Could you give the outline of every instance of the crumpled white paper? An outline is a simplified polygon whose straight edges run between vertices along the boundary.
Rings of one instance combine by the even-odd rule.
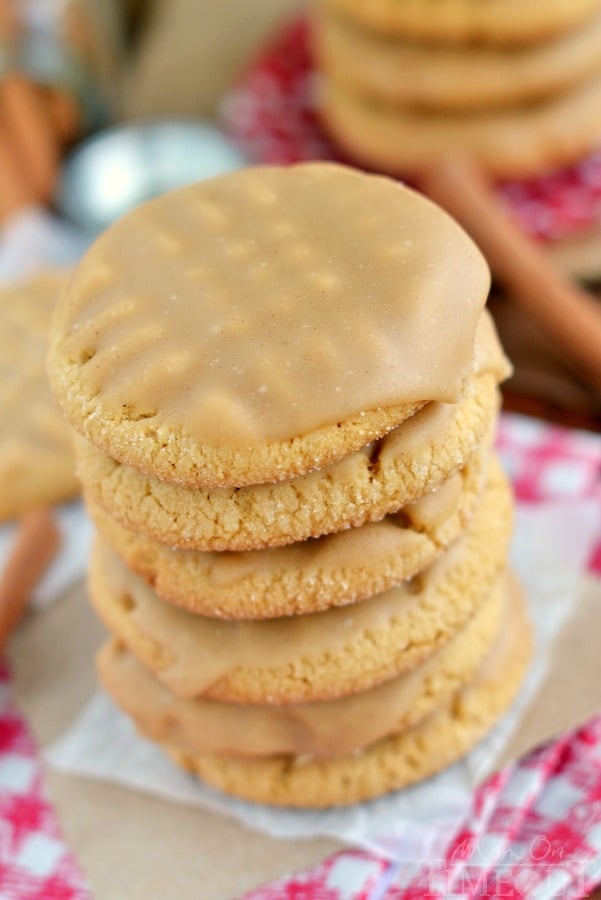
[[[173,765],[158,748],[138,735],[130,721],[102,694],[95,695],[70,730],[45,751],[48,762],[59,770],[110,780],[184,804],[198,806],[235,818],[246,825],[274,837],[294,839],[326,835],[397,858],[414,860],[439,857],[469,809],[473,786],[489,773],[519,722],[547,671],[548,651],[555,636],[575,609],[580,578],[601,522],[601,514],[595,501],[553,503],[518,507],[511,560],[526,590],[535,627],[537,649],[533,667],[514,707],[497,728],[460,763],[424,783],[377,800],[343,809],[316,811],[281,810],[233,799],[196,781]]]

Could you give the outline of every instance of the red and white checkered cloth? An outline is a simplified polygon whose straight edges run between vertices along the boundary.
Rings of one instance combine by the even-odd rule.
[[[307,872],[250,893],[246,900],[420,900],[444,898],[507,897],[534,900],[554,897],[579,898],[601,879],[601,717],[488,779],[475,793],[472,816],[459,826],[445,859],[394,863],[355,849],[339,853]],[[13,704],[7,670],[0,667],[0,900],[88,900],[90,895],[74,857],[62,841],[56,815],[44,792],[41,763],[29,730]],[[519,416],[502,416],[497,444],[521,501],[597,497],[601,508],[601,437],[550,426]],[[590,566],[601,574],[601,541]]]
[[[579,729],[534,752],[516,764],[492,776],[476,791],[471,814],[458,830],[443,860],[388,861],[360,850],[346,850],[332,856],[311,869],[247,893],[244,900],[449,900],[475,900],[479,898],[511,898],[515,900],[549,900],[560,897],[569,900],[586,896],[601,879],[601,715]]]
[[[3,665],[0,671],[0,900],[89,900],[90,894],[73,855],[63,842],[55,812],[45,795],[42,767],[38,752],[26,723],[16,709],[12,700],[9,673]]]
[[[506,470],[511,480],[517,500],[526,503],[560,500],[596,499],[601,513],[601,435],[550,425],[525,416],[504,413],[500,419],[496,444]],[[601,532],[588,568],[592,572],[601,576]]]
[[[316,112],[315,67],[311,57],[308,22],[301,18],[284,27],[248,67],[223,103],[222,116],[226,130],[252,161],[282,164],[319,159],[346,161],[343,153],[331,143],[320,128]],[[573,167],[524,182],[503,183],[499,189],[514,217],[528,233],[543,239],[556,239],[591,225],[601,217],[601,152],[597,152]]]

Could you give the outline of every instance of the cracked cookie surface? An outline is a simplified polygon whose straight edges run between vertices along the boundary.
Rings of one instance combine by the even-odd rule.
[[[225,488],[208,491],[166,483],[115,461],[79,436],[75,441],[78,470],[86,495],[124,526],[172,547],[210,551],[241,551],[281,546],[378,520],[437,487],[466,464],[489,430],[498,410],[497,376],[486,373],[473,378],[463,400],[457,404],[430,404],[384,438],[324,468],[289,481],[234,489]]]
[[[153,586],[160,598],[195,613],[216,617],[239,619],[259,619],[317,611],[354,602],[387,590],[425,568],[459,536],[472,515],[482,489],[488,463],[489,448],[486,444],[477,451],[462,470],[449,478],[434,491],[379,521],[286,546],[240,552],[206,552],[173,548],[124,527],[89,496],[87,500],[88,511],[104,539],[128,566]]]
[[[165,603],[140,577],[130,572],[109,547],[97,540],[91,561],[90,588],[92,603],[107,626],[173,693],[186,697],[202,696],[246,703],[294,703],[342,696],[372,687],[418,665],[445,643],[467,621],[490,590],[505,562],[512,521],[512,493],[499,467],[493,465],[481,499],[463,536],[426,570],[400,586],[350,606],[332,608],[322,612],[258,621],[227,621],[195,615]]]

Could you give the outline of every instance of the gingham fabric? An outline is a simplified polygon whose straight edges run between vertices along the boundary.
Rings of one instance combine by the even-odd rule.
[[[510,898],[514,900],[572,900],[586,896],[601,879],[601,715],[584,726],[534,752],[516,764],[492,776],[476,791],[471,816],[458,830],[444,859],[390,862],[356,849],[337,853],[311,869],[247,893],[243,900],[451,900],[475,900],[479,898]]]
[[[257,162],[282,164],[317,159],[334,159],[345,162],[343,154],[332,145],[320,129],[316,114],[315,69],[311,58],[308,26],[306,20],[300,19],[284,27],[241,76],[238,83],[225,99],[222,108],[222,119],[227,131],[249,158]],[[501,184],[499,189],[514,217],[529,234],[545,239],[557,239],[592,224],[601,218],[601,152],[597,152],[575,166],[525,182]]]
[[[505,414],[500,419],[496,444],[505,468],[511,479],[517,499],[521,502],[539,502],[544,501],[593,498],[598,500],[601,514],[601,435],[549,425],[525,416]],[[601,533],[588,567],[596,574],[601,575]]]
[[[45,794],[42,769],[37,749],[26,724],[14,706],[7,669],[3,665],[0,669],[0,900],[89,900],[90,894],[73,855],[63,842],[56,815]]]
[[[247,900],[381,900],[492,897],[528,898],[581,897],[601,876],[601,717],[486,781],[475,794],[471,819],[459,825],[446,859],[392,864],[358,850],[349,850],[327,859],[312,870],[250,893]],[[45,795],[39,758],[29,730],[13,704],[7,670],[0,667],[0,900],[88,900],[90,895],[73,856],[62,841],[56,815]],[[497,444],[521,501],[530,502],[554,499],[597,497],[601,505],[601,437],[549,426],[521,416],[505,415],[501,420]],[[601,542],[591,563],[601,574]]]

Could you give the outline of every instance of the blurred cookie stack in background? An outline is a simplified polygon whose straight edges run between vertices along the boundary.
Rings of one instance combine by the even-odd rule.
[[[91,600],[113,635],[99,656],[102,681],[116,702],[181,765],[227,792],[257,801],[294,806],[332,806],[366,799],[420,780],[455,761],[487,732],[516,696],[529,657],[530,632],[520,591],[506,566],[512,507],[510,490],[491,451],[500,382],[510,372],[485,305],[490,279],[484,259],[464,232],[432,203],[392,181],[334,165],[250,169],[168,194],[125,217],[98,240],[77,269],[53,324],[50,374],[55,393],[76,430],[78,466],[88,508],[99,532],[90,570]]]
[[[467,154],[492,175],[505,178],[526,178],[573,162],[601,143],[601,3],[597,0],[541,2],[537,0],[495,0],[481,4],[460,0],[413,0],[401,3],[385,0],[367,4],[356,0],[317,0],[313,18],[313,32],[318,64],[324,76],[323,125],[351,157],[375,169],[408,175],[436,165],[439,158]]]
[[[0,482],[2,489],[0,496],[0,522],[16,518],[34,510],[70,499],[78,493],[79,486],[75,474],[70,431],[49,388],[45,368],[48,326],[60,294],[68,278],[67,271],[47,270],[0,291]]]
[[[576,214],[597,182],[594,152],[601,147],[601,3],[597,0],[541,2],[537,0],[494,0],[482,4],[463,0],[412,0],[400,3],[384,0],[368,4],[353,0],[316,0],[312,7],[311,42],[320,75],[318,111],[322,126],[346,157],[366,167],[425,183],[444,166],[468,162],[485,178],[506,183],[503,193],[508,214],[514,213],[511,198],[523,197],[524,205],[543,226],[553,218],[555,208]],[[599,427],[599,392],[585,384],[579,360],[585,334],[567,350],[563,338],[569,331],[568,323],[554,335],[548,326],[560,304],[540,304],[535,318],[514,303],[516,292],[496,270],[494,250],[486,246],[487,259],[508,294],[493,297],[492,310],[503,341],[509,349],[517,370],[505,395],[513,409],[587,427]],[[571,275],[598,281],[601,228],[594,217],[570,235],[554,235],[546,242],[547,260]],[[554,191],[556,200],[546,207],[536,199]],[[569,362],[578,363],[580,373],[571,372]],[[541,177],[550,179],[546,187],[536,180]],[[566,318],[576,322],[577,314],[566,314]],[[568,167],[578,166],[578,175]]]

